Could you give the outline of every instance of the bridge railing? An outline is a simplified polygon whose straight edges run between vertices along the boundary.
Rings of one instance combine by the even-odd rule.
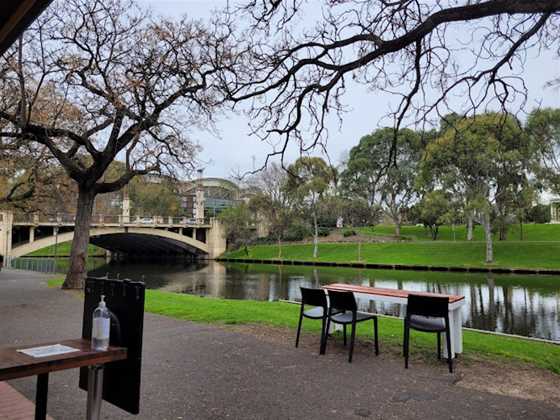
[[[185,226],[192,225],[201,225],[211,223],[209,218],[202,219],[183,216],[182,217],[164,216],[130,216],[116,215],[94,214],[91,221],[91,225],[118,224],[123,225],[127,224],[144,225],[181,225]],[[14,223],[43,224],[55,224],[62,225],[75,223],[75,214],[67,213],[39,214],[25,214],[19,213],[14,216]]]

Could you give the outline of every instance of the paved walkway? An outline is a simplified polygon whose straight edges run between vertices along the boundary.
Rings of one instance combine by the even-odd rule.
[[[127,415],[105,403],[102,416],[107,419],[133,418],[166,420],[177,419],[409,419],[559,419],[560,411],[553,405],[470,390],[453,384],[457,377],[446,373],[445,366],[416,365],[405,372],[401,360],[383,354],[376,358],[371,352],[358,352],[352,364],[348,364],[345,357],[335,352],[320,357],[310,349],[299,349],[260,340],[256,337],[214,327],[147,314],[145,320],[145,342],[141,415],[136,417]],[[1,271],[0,276],[0,345],[38,342],[55,338],[73,338],[81,333],[82,302],[76,295],[46,288],[46,276],[12,271]],[[67,371],[51,375],[48,412],[57,420],[84,418],[85,393],[77,388],[78,371]],[[21,379],[10,383],[30,399],[34,398],[35,379]]]
[[[35,406],[33,402],[26,398],[6,382],[0,382],[0,419],[5,420],[29,420],[34,418]],[[52,420],[51,416],[47,416],[47,420]]]

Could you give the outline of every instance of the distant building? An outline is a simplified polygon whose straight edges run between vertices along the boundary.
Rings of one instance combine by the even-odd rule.
[[[181,197],[181,205],[183,209],[186,217],[200,218],[201,209],[200,202],[202,200],[204,217],[214,217],[224,210],[237,204],[241,199],[241,192],[239,187],[234,183],[228,180],[220,178],[200,178],[196,180],[180,183],[179,190]]]

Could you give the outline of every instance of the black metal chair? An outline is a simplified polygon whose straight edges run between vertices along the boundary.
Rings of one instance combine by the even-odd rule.
[[[404,342],[403,342],[405,362],[405,368],[408,368],[410,340],[410,329],[424,332],[437,333],[438,359],[441,359],[441,332],[445,333],[448,352],[448,360],[449,372],[453,373],[453,355],[451,352],[451,343],[449,313],[449,301],[447,297],[442,297],[418,295],[410,294],[408,297],[406,314],[404,322]]]
[[[320,351],[320,355],[325,353],[325,337],[327,332],[326,327],[328,314],[329,314],[327,297],[325,290],[300,287],[301,293],[301,300],[300,313],[297,331],[295,347],[297,348],[299,344],[300,333],[302,324],[303,318],[316,319],[322,319]],[[311,309],[305,310],[306,305],[315,306]]]
[[[326,330],[328,333],[330,326],[330,322],[343,325],[344,344],[346,347],[346,325],[351,324],[351,334],[349,354],[349,361],[351,364],[352,360],[356,331],[356,323],[373,319],[374,323],[375,354],[379,355],[378,334],[378,321],[377,316],[369,313],[361,312],[357,311],[357,304],[353,293],[344,291],[328,291],[329,301],[329,313]],[[325,334],[325,350],[328,336]]]

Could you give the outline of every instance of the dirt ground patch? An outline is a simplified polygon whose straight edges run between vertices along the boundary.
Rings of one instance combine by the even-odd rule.
[[[453,382],[455,386],[507,396],[536,401],[540,401],[552,404],[560,408],[560,376],[544,369],[538,368],[530,365],[507,360],[490,360],[471,355],[467,355],[456,360],[455,378]],[[267,342],[285,346],[294,346],[295,332],[285,328],[257,325],[231,325],[223,328],[245,334],[249,334]],[[300,341],[300,348],[307,351],[318,351],[319,339],[315,334],[302,334]],[[347,355],[347,349],[343,346],[340,337],[329,340],[328,354]],[[400,346],[380,343],[383,357],[400,358]],[[359,340],[355,347],[355,355],[372,355],[372,343],[366,340]],[[417,355],[411,355],[411,363],[425,363],[436,366],[440,362],[433,358]]]

